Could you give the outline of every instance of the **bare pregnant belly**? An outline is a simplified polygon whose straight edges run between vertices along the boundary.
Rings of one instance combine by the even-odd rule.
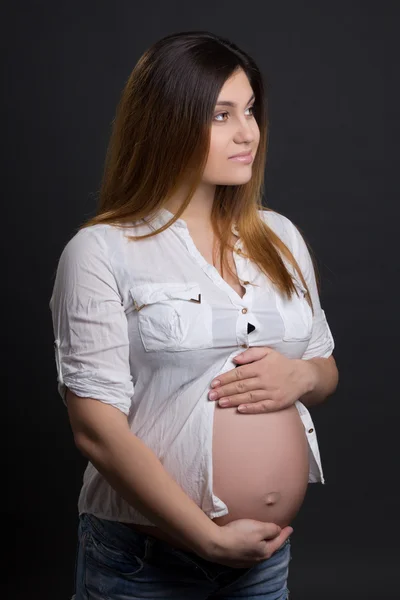
[[[214,418],[213,441],[213,492],[228,505],[229,515],[212,519],[219,526],[240,518],[250,518],[266,522],[272,522],[282,526],[289,524],[299,510],[305,495],[308,483],[308,446],[303,425],[297,410],[294,406],[286,410],[263,414],[247,415],[238,412],[236,408],[221,408],[216,404]],[[157,527],[133,524],[127,524],[133,529],[162,540],[180,549],[191,550],[184,544]]]
[[[236,408],[221,408],[216,404],[214,419],[213,442],[213,491],[228,507],[230,514],[213,519],[216,524],[223,525],[233,520],[247,518],[276,523],[282,527],[288,525],[296,515],[303,501],[307,489],[309,468],[308,453],[308,444],[303,424],[295,406],[279,411],[262,414],[248,415],[237,412]]]

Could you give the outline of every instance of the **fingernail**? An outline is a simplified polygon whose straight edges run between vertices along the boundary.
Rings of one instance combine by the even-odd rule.
[[[220,381],[218,380],[214,380],[213,382],[212,380],[211,387],[214,387],[220,384]]]

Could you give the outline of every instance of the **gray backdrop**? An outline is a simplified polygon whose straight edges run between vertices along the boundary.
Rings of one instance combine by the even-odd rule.
[[[3,211],[11,215],[2,237],[10,280],[3,294],[14,313],[7,321],[7,412],[12,415],[12,430],[5,426],[9,473],[4,525],[16,546],[5,596],[11,599],[68,600],[72,592],[77,520],[76,504],[85,462],[74,446],[65,408],[57,392],[49,301],[58,257],[77,225],[93,213],[112,119],[122,87],[138,58],[151,43],[173,31],[204,28],[231,39],[254,57],[265,75],[269,97],[271,126],[265,203],[292,219],[304,231],[315,252],[322,275],[322,302],[336,342],[335,356],[340,373],[339,389],[326,403],[313,409],[327,484],[311,486],[294,528],[289,586],[295,600],[395,599],[394,565],[398,563],[398,497],[395,492],[399,479],[397,440],[399,436],[398,348],[398,193],[395,197],[394,145],[389,132],[398,122],[398,103],[388,107],[396,81],[394,42],[395,2],[276,2],[158,3],[59,0],[54,2],[17,2],[7,7],[4,31],[3,126],[6,130]]]

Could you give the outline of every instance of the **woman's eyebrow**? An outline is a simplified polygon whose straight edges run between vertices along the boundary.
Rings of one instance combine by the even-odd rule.
[[[237,105],[237,103],[230,101],[218,100],[216,106],[227,106],[236,107]],[[246,105],[247,106],[255,97],[255,96],[254,92]]]

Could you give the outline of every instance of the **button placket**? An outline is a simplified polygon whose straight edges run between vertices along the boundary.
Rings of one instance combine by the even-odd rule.
[[[248,330],[248,326],[249,318],[248,316],[249,310],[247,307],[243,307],[238,311],[237,330],[237,336],[238,344],[243,348],[249,348]]]
[[[198,250],[193,241],[186,223],[183,219],[179,219],[174,224],[173,230],[184,243],[188,251],[207,276],[217,285],[225,291],[233,304],[241,306],[244,302],[251,303],[252,294],[253,290],[251,285],[246,291],[245,297],[241,298],[239,294],[223,279],[217,269],[206,261],[204,257]],[[241,280],[241,272],[247,270],[246,267],[248,260],[242,256],[242,242],[240,236],[234,245],[234,250],[233,254],[239,280]],[[172,213],[164,208],[160,212],[155,222],[159,225],[163,224],[172,217]],[[239,235],[236,225],[233,225],[232,231],[235,235]],[[250,281],[245,281],[243,285],[249,285]]]
[[[208,263],[195,245],[192,239],[188,228],[184,228],[180,230],[179,235],[182,234],[183,239],[187,249],[191,255],[209,278],[217,285],[225,291],[234,305],[241,305],[245,302],[244,298],[242,299],[237,293],[222,277],[216,268]],[[246,292],[246,302],[247,304],[247,298],[248,292]],[[235,245],[236,246],[240,240],[238,240]],[[238,275],[239,277],[239,271],[237,268]]]
[[[250,346],[249,341],[248,322],[254,320],[250,316],[254,290],[248,279],[244,279],[248,274],[249,259],[245,258],[242,253],[241,240],[239,239],[235,245],[236,253],[234,251],[234,258],[239,279],[246,288],[246,292],[241,301],[247,305],[241,308],[238,316],[237,329],[237,334],[238,344],[241,348],[246,349]]]

